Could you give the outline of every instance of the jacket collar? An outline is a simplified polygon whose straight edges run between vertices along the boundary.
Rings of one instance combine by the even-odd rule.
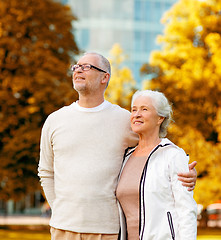
[[[167,138],[161,138],[161,142],[156,146],[156,148],[158,147],[162,147],[170,145],[176,147],[176,145]],[[127,148],[124,155],[124,159],[128,156],[134,152],[137,146],[133,147],[131,147]]]
[[[162,138],[160,143],[158,145],[162,146],[162,147],[166,145],[171,145],[175,146],[175,144],[171,142],[168,138]]]

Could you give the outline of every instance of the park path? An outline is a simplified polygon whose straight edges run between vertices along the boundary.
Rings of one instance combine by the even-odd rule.
[[[5,225],[48,225],[49,223],[50,218],[46,217],[36,216],[0,216],[0,226]]]

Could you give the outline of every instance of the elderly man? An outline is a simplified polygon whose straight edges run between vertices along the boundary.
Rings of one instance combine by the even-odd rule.
[[[112,104],[104,99],[104,93],[110,79],[111,71],[109,61],[101,55],[96,53],[87,53],[80,58],[77,64],[72,66],[74,89],[79,93],[79,100],[71,104],[60,109],[49,115],[42,129],[40,159],[38,171],[42,186],[52,211],[52,215],[50,221],[52,240],[64,239],[81,240],[79,239],[92,240],[117,240],[119,231],[119,216],[115,193],[118,175],[120,170],[125,149],[129,147],[137,144],[138,138],[132,131],[130,127],[130,113],[126,110]],[[194,169],[189,172],[180,175],[191,191],[194,187],[196,179],[196,173]],[[192,164],[189,168],[193,168],[196,164]]]

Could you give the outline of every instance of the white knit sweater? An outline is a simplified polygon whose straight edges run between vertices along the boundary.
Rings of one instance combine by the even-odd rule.
[[[76,103],[66,106],[48,116],[42,130],[40,158],[38,172],[46,197],[52,209],[52,215],[50,225],[56,228],[66,230],[77,232],[114,234],[119,232],[119,217],[115,194],[117,179],[120,169],[123,157],[124,151],[128,146],[134,146],[137,142],[137,138],[130,128],[129,116],[129,112],[106,101],[99,106],[94,108],[82,108]]]

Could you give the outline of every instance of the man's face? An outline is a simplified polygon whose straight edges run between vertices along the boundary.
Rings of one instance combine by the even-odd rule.
[[[75,90],[79,93],[85,94],[92,93],[96,93],[100,89],[101,85],[101,81],[105,73],[99,71],[93,68],[87,71],[83,71],[80,67],[74,71],[73,74],[73,85]],[[80,58],[77,64],[81,65],[86,64],[90,64],[102,69],[102,66],[100,66],[100,61],[99,57],[93,54],[87,54]]]

